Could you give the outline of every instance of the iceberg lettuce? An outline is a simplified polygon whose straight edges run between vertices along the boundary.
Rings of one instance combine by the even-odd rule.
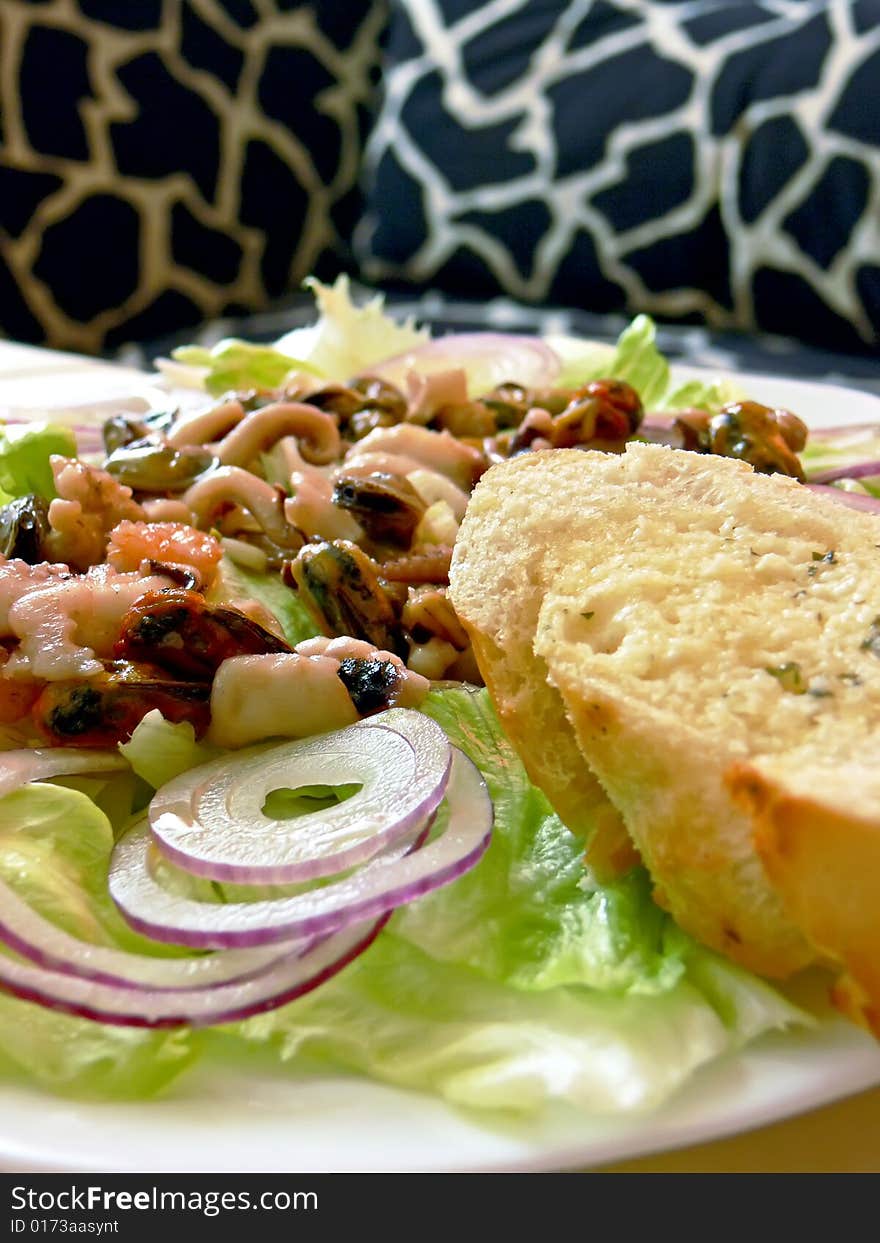
[[[107,890],[106,877],[114,836],[109,819],[93,799],[83,791],[52,783],[36,783],[0,798],[0,878],[44,917],[83,941],[139,952],[168,952],[133,932],[117,912]],[[51,1089],[80,1096],[142,1097],[160,1090],[192,1061],[197,1049],[189,1032],[154,1032],[108,1026],[54,1012],[0,993],[0,1057]]]

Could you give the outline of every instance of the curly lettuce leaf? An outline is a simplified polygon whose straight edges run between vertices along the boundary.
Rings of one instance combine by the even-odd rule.
[[[565,337],[548,337],[548,342],[560,356],[564,367],[557,382],[562,387],[577,387],[600,378],[613,378],[625,381],[637,390],[646,410],[659,411],[694,408],[715,412],[724,404],[745,394],[731,381],[716,376],[707,381],[695,379],[676,384],[668,362],[656,344],[656,325],[649,315],[639,314],[621,333],[615,346]]]
[[[294,330],[281,337],[274,345],[259,345],[233,338],[223,339],[213,347],[183,346],[172,351],[172,360],[158,360],[159,367],[173,383],[203,388],[215,396],[231,391],[278,388],[300,372],[327,381],[346,382],[377,363],[428,341],[429,330],[416,328],[410,319],[400,324],[384,312],[384,297],[377,294],[362,306],[352,300],[349,277],[341,275],[329,286],[310,276],[303,283],[314,294],[319,315],[316,324]]]
[[[301,356],[330,380],[343,383],[380,362],[425,343],[431,337],[427,329],[417,328],[410,318],[400,324],[384,311],[384,297],[377,294],[361,307],[352,300],[349,277],[343,274],[330,286],[311,277],[303,283],[315,295],[319,316],[316,325],[292,331],[276,341],[276,350]]]

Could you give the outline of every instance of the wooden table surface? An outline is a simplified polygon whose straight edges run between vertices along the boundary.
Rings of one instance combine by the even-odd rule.
[[[615,1172],[880,1172],[880,1086],[833,1104],[778,1123],[721,1140],[605,1167]],[[49,382],[54,387],[69,378],[72,392],[77,389],[84,374],[105,368],[118,378],[120,369],[99,361],[0,341],[0,420],[6,407],[20,404],[28,392],[37,393]],[[145,380],[138,373],[130,372],[130,376]]]

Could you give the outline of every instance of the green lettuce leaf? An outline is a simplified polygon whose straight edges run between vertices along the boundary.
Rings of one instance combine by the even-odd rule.
[[[0,427],[0,503],[28,495],[37,495],[51,500],[57,495],[49,457],[54,454],[76,458],[77,452],[74,433],[71,429],[45,422]]]
[[[119,749],[131,766],[135,774],[151,787],[151,793],[183,773],[216,757],[221,750],[205,742],[196,741],[194,728],[190,722],[173,723],[166,720],[157,708],[143,716],[127,743],[120,744]]]
[[[487,692],[462,689],[433,692],[421,706],[471,758],[486,778],[496,811],[492,843],[479,864],[457,882],[400,911],[398,932],[438,960],[464,962],[494,979],[523,988],[544,989],[563,984],[581,984],[600,989],[652,993],[664,991],[681,977],[690,943],[650,899],[649,884],[640,870],[607,887],[591,886],[585,876],[582,842],[566,829],[541,792],[529,782],[521,762],[500,727]]]
[[[139,936],[122,920],[109,896],[106,879],[114,837],[108,817],[84,791],[48,783],[34,783],[0,799],[0,878],[41,915],[74,936],[93,944],[109,945],[139,953],[166,953],[165,948]],[[188,1065],[196,1050],[187,1032],[155,1033],[104,1025],[58,1013],[0,993],[0,1056],[55,1090],[82,1095],[137,1097],[157,1092]]]
[[[5,1063],[7,1077],[12,1068],[54,1092],[79,1098],[135,1100],[156,1095],[192,1064],[199,1047],[187,1030],[153,1033],[134,1028],[113,1027],[53,1011],[0,994],[0,1055]]]
[[[295,591],[285,585],[277,571],[260,572],[245,567],[235,562],[228,556],[223,556],[218,574],[208,597],[212,603],[233,602],[249,599],[255,600],[264,607],[277,619],[288,642],[293,645],[318,633],[318,628]]]
[[[556,1099],[589,1113],[614,1113],[655,1107],[677,1090],[697,1068],[764,1031],[797,1022],[800,1014],[769,988],[720,963],[713,980],[722,996],[738,995],[719,1012],[712,998],[686,978],[658,995],[618,994],[574,987],[529,993],[495,983],[467,966],[438,962],[387,929],[367,952],[326,985],[281,1010],[253,1018],[237,1027],[242,1038],[268,1044],[286,1061],[304,1053],[402,1087],[431,1092],[458,1106],[535,1113]],[[749,998],[748,1007],[739,999],[740,990]]]
[[[235,339],[224,339],[212,348],[181,346],[172,352],[172,362],[159,360],[171,380],[202,387],[215,396],[233,390],[277,388],[299,371],[318,378],[344,383],[376,363],[424,343],[430,335],[426,329],[417,329],[410,319],[400,324],[384,312],[384,298],[378,294],[360,307],[351,298],[349,277],[341,274],[331,286],[309,277],[303,284],[315,295],[318,313],[316,324],[288,332],[273,345],[258,345]]]
[[[715,412],[724,404],[744,395],[734,383],[721,377],[714,377],[707,381],[693,379],[675,385],[667,360],[656,345],[656,325],[649,315],[640,314],[622,332],[615,347],[570,337],[549,337],[548,342],[562,358],[563,368],[557,383],[563,387],[578,387],[596,379],[608,377],[625,381],[638,390],[645,410],[662,411],[690,407]]]
[[[323,373],[304,359],[294,357],[273,347],[254,344],[238,339],[228,338],[218,342],[211,350],[198,347],[180,347],[172,351],[172,357],[178,364],[205,369],[202,379],[205,390],[216,396],[232,391],[245,391],[251,389],[272,389],[281,386],[288,377],[298,372],[305,372],[322,379]]]
[[[430,335],[427,329],[418,329],[410,318],[401,324],[384,312],[384,296],[376,295],[360,307],[352,300],[349,279],[344,273],[330,286],[312,277],[306,279],[303,285],[314,293],[319,314],[317,325],[289,332],[275,343],[278,350],[303,357],[329,379],[343,383],[376,364],[425,343]]]
[[[397,1085],[434,1093],[460,1106],[530,1112],[558,1099],[592,1113],[648,1108],[669,1097],[697,1067],[768,1030],[806,1021],[804,1016],[767,985],[691,942],[651,900],[646,876],[639,869],[614,886],[599,887],[584,879],[582,848],[530,783],[498,724],[486,692],[452,689],[433,692],[422,706],[472,758],[486,777],[496,808],[493,841],[479,865],[451,885],[398,911],[372,947],[336,978],[291,1005],[247,1021],[236,1029],[244,1039],[268,1043],[284,1060],[308,1054]]]
[[[656,325],[649,316],[643,314],[636,317],[621,334],[615,349],[590,342],[580,342],[580,351],[576,338],[551,338],[550,343],[563,359],[563,370],[557,382],[561,387],[577,387],[597,378],[610,377],[628,382],[638,391],[645,409],[656,409],[670,387],[669,363],[656,347]]]

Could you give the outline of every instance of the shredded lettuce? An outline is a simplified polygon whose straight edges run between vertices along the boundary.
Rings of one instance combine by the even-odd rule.
[[[47,422],[32,423],[0,427],[0,505],[13,499],[34,494],[50,500],[57,496],[49,457],[56,454],[67,457],[75,457],[77,453],[75,437],[71,429]]]

